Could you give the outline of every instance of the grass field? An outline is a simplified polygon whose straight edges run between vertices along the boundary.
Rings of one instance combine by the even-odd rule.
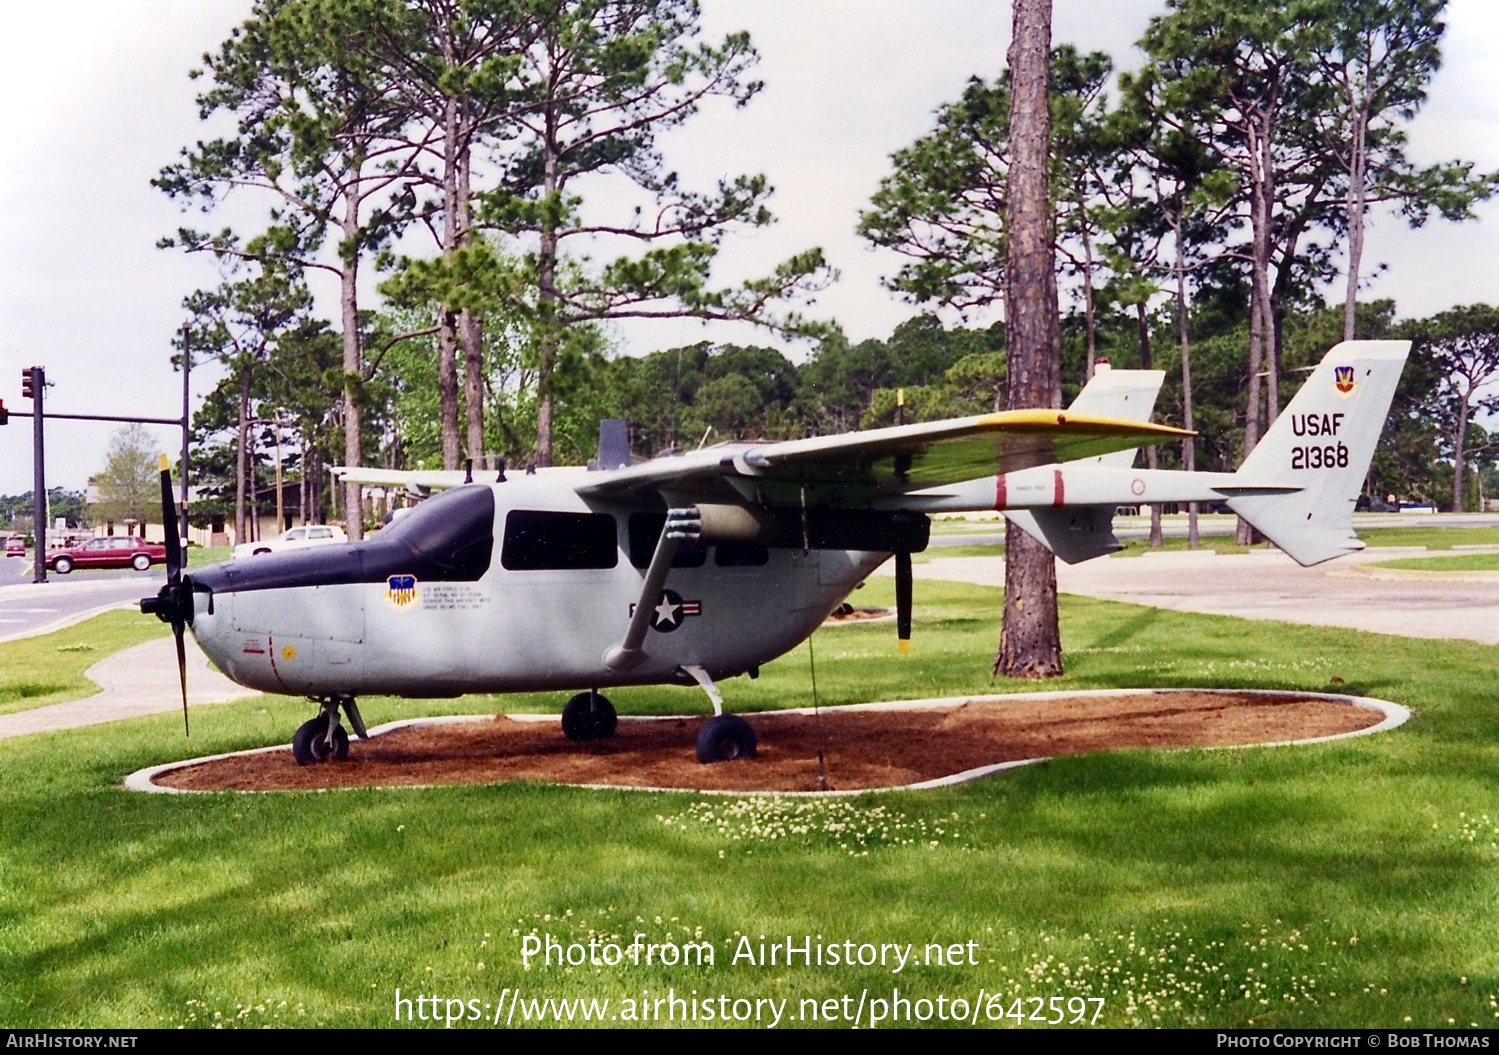
[[[123,775],[161,760],[284,741],[307,707],[268,698],[195,710],[190,748],[174,715],[0,742],[0,1022],[7,1026],[393,1025],[409,1017],[582,1016],[579,1005],[535,1009],[530,1000],[599,999],[602,1016],[664,1018],[664,997],[692,997],[692,1014],[761,1015],[764,1026],[781,1003],[782,1026],[854,1014],[978,1014],[1011,1026],[1058,1015],[1104,1025],[1431,1026],[1499,1023],[1499,689],[1493,648],[1204,617],[1069,598],[1063,612],[1069,676],[1045,688],[1162,685],[1337,689],[1389,698],[1414,708],[1415,719],[1397,732],[1326,745],[1184,753],[1133,752],[1058,760],[957,788],[818,801],[582,790],[532,785],[264,795],[146,796],[121,790]],[[820,702],[988,691],[1000,597],[986,588],[922,584],[913,655],[898,657],[889,626],[836,627],[814,638]],[[724,685],[732,707],[757,710],[810,703],[806,646],[749,680]],[[784,965],[788,936],[794,946],[942,945],[944,965]],[[638,964],[523,965],[525,941],[629,950],[639,936]],[[479,712],[500,701],[361,701],[370,724],[413,713]],[[700,710],[696,693],[668,688],[611,693],[624,712]],[[558,709],[559,696],[506,699],[508,709]],[[699,941],[712,948],[713,965],[684,965]],[[889,603],[887,582],[861,592],[860,603]],[[758,954],[762,935],[783,962],[769,966]],[[15,644],[0,646],[3,669],[12,669]]]
[[[1447,550],[1459,546],[1499,546],[1499,527],[1442,527],[1431,524],[1391,528],[1361,528],[1356,522],[1355,531],[1368,547],[1423,547],[1429,550]],[[1005,550],[1002,544],[972,544],[931,547],[915,558],[920,564],[941,557],[1001,556]],[[933,534],[951,537],[982,533],[992,534],[1004,532],[1003,522],[992,521],[936,521],[933,526]],[[1184,552],[1188,549],[1186,537],[1167,536],[1160,547],[1152,549],[1145,538],[1123,539],[1123,548],[1114,556],[1125,557],[1140,556],[1150,552]],[[1267,542],[1248,547],[1235,545],[1232,535],[1201,535],[1198,550],[1225,555],[1241,554],[1273,549]],[[1478,570],[1492,568],[1493,564],[1480,562],[1470,566],[1454,566],[1453,570]],[[1203,522],[1230,523],[1233,517],[1220,516],[1203,516]],[[1185,517],[1175,517],[1176,522],[1185,523]],[[1148,518],[1139,522],[1148,526]]]
[[[139,614],[126,611],[112,611],[52,634],[0,644],[0,715],[74,699],[91,694],[97,689],[83,676],[86,669],[113,653],[169,633],[169,629],[159,621],[142,619]]]
[[[1378,567],[1406,570],[1444,572],[1499,571],[1499,553],[1472,553],[1427,557],[1403,558],[1379,562]]]

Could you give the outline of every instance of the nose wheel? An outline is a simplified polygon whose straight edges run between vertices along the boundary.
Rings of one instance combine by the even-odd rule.
[[[340,723],[339,712],[343,710],[360,739],[367,739],[367,732],[353,697],[331,697],[320,700],[324,713],[306,722],[297,729],[292,740],[292,753],[298,765],[309,765],[330,761],[342,761],[347,758],[349,747],[349,735]]]
[[[310,765],[331,760],[342,761],[347,757],[349,746],[349,736],[341,725],[335,725],[330,734],[327,718],[319,716],[305,723],[297,729],[292,742],[293,755],[298,765]]]

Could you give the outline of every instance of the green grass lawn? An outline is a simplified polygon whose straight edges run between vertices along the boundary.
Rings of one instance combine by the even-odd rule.
[[[86,669],[113,653],[170,633],[169,627],[156,620],[143,619],[138,612],[112,611],[54,633],[0,644],[0,715],[89,696],[98,691],[98,686],[83,676]]]
[[[1385,568],[1408,570],[1442,572],[1487,571],[1499,571],[1499,553],[1472,553],[1431,557],[1403,558],[1380,562],[1375,566]]]
[[[1101,1025],[1422,1026],[1499,1021],[1499,686],[1493,648],[1191,615],[1068,597],[1062,614],[1068,677],[1043,687],[1244,686],[1365,692],[1411,706],[1416,717],[1397,732],[1322,745],[1192,752],[1130,752],[1062,759],[947,790],[815,800],[597,791],[534,785],[250,795],[145,796],[120,789],[125,773],[182,756],[286,741],[307,705],[268,697],[195,710],[190,749],[175,714],[0,742],[0,1022],[13,1026],[395,1025],[397,992],[429,1018],[439,996],[438,1015],[492,1015],[519,991],[518,1024],[536,999],[608,999],[603,1015],[640,1015],[660,998],[780,1001],[784,1016],[858,1004],[915,1016],[962,1007],[1017,1016],[1074,1012]],[[923,582],[917,596],[914,653],[899,657],[889,625],[832,627],[814,638],[821,703],[990,691],[1000,594],[984,588]],[[962,946],[958,961],[904,967],[733,961],[764,943],[784,944]],[[723,685],[730,707],[752,711],[810,703],[806,646],[746,679]],[[591,939],[628,948],[639,934],[652,960],[611,966],[522,964],[527,938],[586,949]],[[610,693],[622,712],[702,711],[699,693],[658,687]],[[361,701],[370,724],[415,713],[483,712],[499,700]],[[557,694],[506,699],[505,707],[558,710]],[[713,949],[713,966],[677,963],[697,941]],[[889,582],[872,581],[859,603],[891,603]]]

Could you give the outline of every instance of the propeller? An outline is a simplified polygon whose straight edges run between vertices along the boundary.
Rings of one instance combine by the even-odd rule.
[[[162,510],[165,535],[167,582],[155,596],[142,599],[139,606],[143,614],[154,614],[164,622],[170,623],[174,635],[183,709],[185,735],[190,737],[187,704],[185,630],[193,615],[192,581],[183,575],[184,561],[170,474],[165,454],[161,459]]]
[[[909,549],[895,552],[895,572],[898,644],[899,650],[902,654],[909,653],[910,647],[912,612],[912,558]]]
[[[895,555],[895,565],[898,650],[902,655],[910,652],[912,605],[912,560],[910,550],[900,550]],[[903,426],[906,422],[904,394],[903,388],[897,388],[897,424]],[[906,454],[904,465],[900,464],[901,456],[897,457],[896,473],[903,479],[910,466],[910,455]]]

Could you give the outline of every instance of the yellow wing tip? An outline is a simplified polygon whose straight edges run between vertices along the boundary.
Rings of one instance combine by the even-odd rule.
[[[979,423],[982,428],[1036,429],[1043,430],[1070,427],[1129,436],[1186,437],[1197,433],[1169,426],[1091,414],[1073,413],[1063,409],[1037,408],[996,412],[982,417]]]
[[[170,464],[168,456],[164,453],[159,455],[159,471],[164,472],[168,472],[170,468]]]

